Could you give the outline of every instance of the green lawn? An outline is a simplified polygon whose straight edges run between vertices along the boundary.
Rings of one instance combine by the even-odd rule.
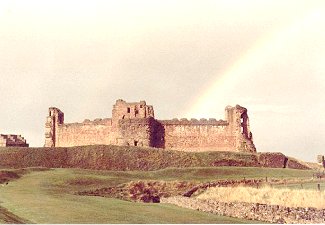
[[[81,190],[96,185],[103,186],[123,182],[132,179],[138,179],[138,172],[121,172],[97,171],[74,169],[54,169],[45,171],[32,171],[21,178],[10,182],[6,185],[0,187],[0,192],[1,206],[5,208],[18,217],[23,218],[33,223],[246,223],[253,222],[210,214],[181,208],[172,205],[162,204],[151,204],[130,202],[114,199],[98,197],[72,195],[73,191]],[[146,178],[151,176],[149,171],[149,175],[145,173],[142,175]],[[0,220],[1,223],[9,222],[4,220]],[[93,181],[87,183],[87,179]]]
[[[74,195],[73,192],[98,187],[121,183],[132,180],[147,179],[173,179],[181,180],[190,178],[199,180],[208,177],[205,179],[219,178],[215,176],[219,173],[226,177],[228,172],[233,173],[233,168],[211,169],[216,172],[209,178],[206,173],[210,171],[210,168],[197,168],[195,169],[169,169],[160,171],[146,172],[141,171],[125,172],[97,171],[77,169],[54,169],[42,171],[32,171],[24,175],[19,179],[11,181],[8,185],[0,186],[0,205],[5,208],[19,218],[32,223],[253,223],[254,221],[219,216],[207,213],[182,208],[166,204],[154,204],[130,202],[114,199],[99,197]],[[2,220],[0,215],[0,223],[4,223],[9,221]]]

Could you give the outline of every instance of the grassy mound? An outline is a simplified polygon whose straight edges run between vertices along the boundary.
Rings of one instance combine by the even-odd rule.
[[[52,168],[83,168],[90,169],[113,170],[156,170],[171,167],[187,167],[210,166],[259,166],[256,155],[244,153],[228,152],[209,152],[195,153],[176,151],[171,151],[162,149],[118,146],[80,146],[82,147],[58,148],[0,148],[0,167],[22,168],[23,167],[39,167],[37,166]]]
[[[190,152],[174,151],[162,149],[125,146],[105,146],[86,146],[63,148],[0,148],[0,167],[5,168],[45,167],[50,168],[80,168],[102,170],[117,170],[121,171],[130,170],[157,170],[170,167],[197,167],[228,166],[257,167],[263,166],[266,167],[275,167],[280,168],[286,166],[282,163],[271,163],[278,160],[279,154],[274,155],[268,153],[267,157],[261,157],[264,153],[256,154],[233,152]],[[281,159],[286,158],[282,153]]]

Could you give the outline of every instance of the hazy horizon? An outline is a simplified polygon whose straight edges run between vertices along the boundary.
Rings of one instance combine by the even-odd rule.
[[[315,162],[317,154],[324,154],[325,138],[325,75],[325,17],[325,1],[228,1],[153,0],[89,1],[32,1],[5,0],[0,2],[0,49],[1,99],[0,134],[22,134],[32,146],[44,146],[45,120],[49,106],[59,107],[65,114],[65,123],[81,122],[85,119],[106,118],[111,116],[112,106],[118,98],[131,102],[143,100],[154,107],[156,119],[189,118],[209,118],[224,119],[224,108],[228,105],[240,104],[248,109],[250,125],[257,151],[281,152],[289,156]]]

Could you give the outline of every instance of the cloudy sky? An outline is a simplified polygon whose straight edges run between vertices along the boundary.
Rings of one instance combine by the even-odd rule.
[[[184,118],[224,118],[224,107],[239,104],[248,108],[254,141],[258,151],[278,151],[304,160],[315,161],[317,154],[325,154],[325,1],[275,1],[231,1],[150,0],[90,1],[31,1],[1,0],[0,5],[0,91],[1,96],[0,133],[21,133],[32,146],[42,146],[44,142],[44,125],[48,107],[55,106],[64,111],[66,122],[80,122],[87,118],[91,119],[110,117],[113,103],[120,98],[130,101],[145,100],[154,106],[156,118],[161,119]]]

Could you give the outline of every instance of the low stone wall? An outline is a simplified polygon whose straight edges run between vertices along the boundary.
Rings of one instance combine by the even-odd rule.
[[[167,203],[176,205],[182,207],[202,211],[220,215],[246,219],[264,221],[274,223],[318,223],[320,224],[325,223],[325,209],[307,208],[300,208],[287,207],[275,205],[270,205],[255,203],[228,203],[220,202],[213,200],[207,200],[177,196],[176,197],[162,198],[160,203]]]

